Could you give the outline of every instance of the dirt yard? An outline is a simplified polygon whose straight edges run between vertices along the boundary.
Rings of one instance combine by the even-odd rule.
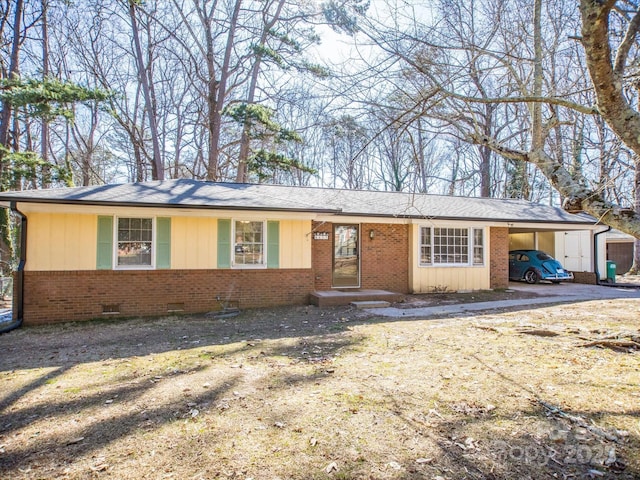
[[[20,329],[0,336],[0,478],[125,479],[492,479],[640,479],[640,299],[606,300],[472,316],[397,321],[378,318],[348,307],[321,310],[313,307],[247,311],[234,318],[221,319],[193,316],[92,322]]]

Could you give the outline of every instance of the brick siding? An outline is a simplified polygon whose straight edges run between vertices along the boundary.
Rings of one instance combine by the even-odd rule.
[[[309,295],[313,290],[313,275],[310,269],[225,270],[216,270],[89,271],[49,272],[25,272],[24,321],[27,325],[90,319],[105,316],[104,310],[115,306],[119,316],[143,316],[166,315],[169,309],[176,309],[186,313],[205,312],[221,308],[217,298],[239,301],[240,309],[247,308],[307,304]]]
[[[401,293],[409,293],[409,225],[387,224],[361,224],[361,278],[362,288],[371,289],[381,289]],[[369,238],[369,234],[372,229],[374,233],[374,239]]]
[[[509,248],[509,233],[507,227],[490,227],[490,248],[489,252],[490,276],[490,288],[508,288],[509,276],[508,270],[509,266],[508,256]]]
[[[327,240],[319,239],[312,239],[312,269],[314,274],[315,286],[315,290],[330,290],[332,287],[332,270],[333,248],[333,224],[328,222],[317,222],[313,221],[312,226],[313,232],[326,233],[330,236]]]

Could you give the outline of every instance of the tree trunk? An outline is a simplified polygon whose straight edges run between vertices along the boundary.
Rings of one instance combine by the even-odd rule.
[[[162,158],[160,149],[155,109],[151,97],[150,84],[146,68],[145,68],[136,17],[134,0],[129,0],[129,14],[131,21],[135,51],[135,55],[139,78],[142,87],[148,118],[153,150],[152,173],[153,180],[164,180],[164,168],[162,162]]]
[[[210,125],[209,158],[209,162],[207,176],[207,180],[214,181],[219,180],[219,147],[221,134],[222,120],[222,113],[224,106],[227,93],[227,84],[229,77],[229,69],[231,58],[234,48],[235,33],[237,25],[242,0],[236,0],[232,16],[230,22],[223,64],[220,71],[220,77],[216,85],[210,83],[209,94],[209,121]],[[213,55],[213,51],[209,50],[210,54]],[[213,45],[209,46],[212,50]],[[213,90],[214,85],[216,91]]]
[[[247,164],[250,151],[250,125],[246,120],[243,125],[240,143],[240,148],[236,178],[236,182],[241,183],[247,182],[248,178],[248,169]],[[254,103],[258,77],[260,72],[262,55],[258,54],[255,59],[252,68],[246,103],[250,105]],[[264,24],[258,46],[263,47],[265,44],[269,33],[279,18],[286,0],[279,0],[276,10],[271,20]]]
[[[636,214],[640,214],[640,157],[636,156],[635,159],[634,192],[634,206]],[[631,275],[636,275],[640,274],[640,239],[637,238],[634,242],[633,255],[633,263],[628,273]]]
[[[18,76],[19,72],[19,59],[21,43],[20,39],[21,21],[24,7],[23,0],[16,0],[15,7],[13,29],[14,34],[13,37],[8,76],[9,79]],[[6,101],[2,103],[2,110],[0,113],[0,145],[9,148],[9,136],[10,124],[12,120],[12,106]],[[2,175],[3,169],[2,153],[0,150],[0,175]]]
[[[624,74],[628,52],[623,50],[616,55],[615,68],[612,62],[612,53],[609,38],[609,15],[616,2],[596,0],[581,0],[580,7],[582,22],[582,42],[586,56],[586,62],[594,88],[598,110],[611,128],[616,134],[636,155],[640,155],[640,114],[629,105],[623,91],[624,79]],[[636,12],[628,28],[627,36],[635,38],[640,20],[640,15]]]
[[[51,170],[49,164],[49,123],[47,119],[43,117],[41,125],[42,132],[41,135],[41,157],[44,162],[42,176],[42,188],[49,188],[51,181]],[[48,25],[48,0],[42,0],[42,15],[41,19],[42,25],[42,56],[43,78],[45,81],[49,75],[49,48]]]
[[[8,78],[18,77],[19,72],[19,57],[21,44],[20,39],[21,21],[24,7],[23,0],[16,0],[15,7],[13,29],[13,33],[14,31],[9,67]],[[8,207],[0,209],[0,254],[2,258],[13,259],[14,255],[14,247],[11,234],[11,220]],[[10,150],[9,139],[9,134],[10,124],[12,120],[12,108],[9,102],[2,102],[2,109],[0,113],[0,146]],[[4,172],[4,154],[0,149],[0,179]]]
[[[534,5],[533,31],[534,33],[534,80],[533,95],[540,98],[542,95],[543,73],[542,58],[543,53],[542,48],[541,18],[542,12],[542,0],[535,0]],[[541,150],[544,145],[544,136],[542,120],[542,103],[536,102],[531,106],[532,114],[532,150]]]

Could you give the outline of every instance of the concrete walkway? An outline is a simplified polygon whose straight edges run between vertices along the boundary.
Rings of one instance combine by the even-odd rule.
[[[496,309],[560,303],[567,303],[602,299],[633,298],[640,298],[640,289],[633,288],[610,287],[569,283],[557,285],[543,283],[532,285],[522,283],[510,282],[509,289],[536,293],[539,297],[533,298],[506,300],[497,301],[412,308],[405,309],[392,307],[367,309],[368,312],[381,316],[399,318],[445,316],[477,311],[484,311]]]

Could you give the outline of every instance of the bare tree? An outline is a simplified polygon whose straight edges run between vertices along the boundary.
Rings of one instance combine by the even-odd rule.
[[[149,79],[149,74],[150,68],[145,67],[136,15],[136,6],[140,0],[128,0],[128,11],[131,22],[132,34],[134,43],[136,64],[143,94],[145,101],[153,151],[152,168],[152,175],[154,180],[164,180],[164,166],[162,163],[162,157],[159,144],[155,105],[152,99],[153,79]]]
[[[423,17],[435,19],[431,25],[421,26],[415,12],[396,20],[397,30],[384,29],[380,24],[370,24],[367,34],[394,59],[426,80],[421,87],[409,92],[404,88],[411,109],[418,105],[425,115],[442,121],[458,129],[460,137],[508,161],[526,162],[536,166],[562,198],[567,211],[586,211],[605,223],[640,237],[640,216],[607,200],[601,189],[599,179],[592,176],[594,169],[579,163],[584,157],[575,153],[581,147],[579,124],[593,126],[592,117],[601,115],[627,146],[637,154],[640,150],[640,115],[625,98],[629,93],[629,56],[637,53],[636,35],[640,24],[638,7],[613,1],[605,2],[582,0],[579,11],[567,1],[551,5],[538,0],[532,3],[515,0],[507,2],[477,1],[464,3],[469,15],[456,15],[463,10],[458,0],[443,1],[447,15]],[[452,35],[452,25],[445,20],[449,14],[470,28],[464,35]],[[517,105],[527,105],[527,117],[518,114],[517,122],[502,123]],[[575,31],[581,20],[583,50],[575,48]],[[592,82],[586,83],[580,58],[585,58]],[[477,25],[477,15],[491,19],[484,30]],[[624,35],[615,40],[613,26],[626,29]],[[520,25],[515,41],[508,42],[507,35],[513,38],[514,25]],[[480,179],[487,173],[481,163]],[[594,94],[585,95],[592,87]]]

